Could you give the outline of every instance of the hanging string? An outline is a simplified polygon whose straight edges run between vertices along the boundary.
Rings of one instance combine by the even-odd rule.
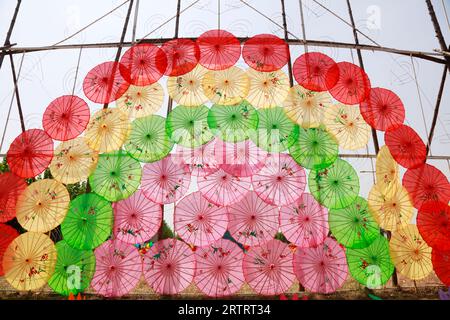
[[[447,25],[449,30],[450,30],[450,23],[449,18],[447,12],[446,6],[444,0],[441,0],[442,2],[443,7],[445,16],[446,18]]]

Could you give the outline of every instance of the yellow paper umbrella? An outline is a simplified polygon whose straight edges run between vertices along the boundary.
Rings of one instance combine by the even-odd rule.
[[[54,179],[65,184],[72,184],[86,179],[92,172],[95,168],[98,158],[98,152],[94,151],[88,146],[83,138],[79,137],[62,143],[56,148],[54,157],[49,167],[52,175]]]
[[[396,267],[398,272],[409,279],[414,280],[419,280],[427,277],[432,272],[433,268],[431,254],[432,249],[426,243],[421,236],[416,225],[409,225],[398,230],[393,233],[390,243],[390,252],[392,260]]]
[[[44,234],[32,232],[28,232],[21,235],[11,242],[5,252],[3,258],[3,268],[5,272],[5,277],[9,284],[15,288],[22,291],[36,290],[44,286],[53,274],[56,262],[57,252],[51,239]]]
[[[232,105],[240,103],[245,98],[246,98],[249,91],[249,86],[250,84],[249,79],[246,73],[238,67],[233,66],[230,68],[219,71],[208,71],[203,78],[202,85],[205,93],[211,102],[221,105]]]
[[[61,224],[65,217],[69,208],[70,196],[65,186],[61,183],[52,179],[44,179],[31,183],[20,196],[16,205],[17,219],[21,226],[28,231],[39,232],[46,233]]]
[[[335,105],[330,106],[325,113],[325,117],[324,121],[327,128],[331,133],[333,133],[342,149],[353,150],[359,149],[367,145],[371,129],[369,125],[364,120],[361,114],[358,106],[345,105],[340,103]]]
[[[376,160],[376,182],[382,190],[386,190],[392,183],[398,183],[399,177],[399,167],[396,161],[393,159],[387,146],[382,146],[379,151]]]
[[[311,128],[318,127],[323,123],[324,111],[330,106],[331,98],[327,92],[316,92],[308,90],[299,85],[296,85],[291,88],[287,97],[283,104],[287,116],[304,128],[306,129]]]
[[[155,83],[148,86],[141,87],[131,85],[122,97],[119,98],[116,102],[117,107],[129,116],[129,118],[139,118],[151,115],[158,111],[161,107],[163,103],[164,99],[164,91],[162,86],[158,83]]]
[[[173,100],[179,104],[186,106],[197,106],[205,103],[208,99],[203,89],[202,82],[203,78],[208,71],[209,70],[199,65],[197,65],[193,70],[185,74],[175,77],[169,77],[167,81],[167,86],[168,92],[170,96]]]
[[[118,109],[112,108],[102,109],[98,111],[92,116],[85,133],[85,138],[88,146],[94,150],[101,152],[109,152],[119,150],[127,138],[130,131],[131,127],[127,114]]]
[[[380,227],[386,230],[394,231],[410,224],[413,214],[413,207],[407,190],[398,182],[392,184],[389,188],[385,189],[381,188],[377,183],[373,186],[369,194],[368,201],[369,206],[376,220]]]
[[[250,90],[246,100],[255,107],[260,108],[266,108],[278,106],[281,106],[288,94],[290,88],[288,78],[286,74],[283,71],[279,70],[271,72],[259,72],[253,69],[248,69],[247,74],[250,80]]]

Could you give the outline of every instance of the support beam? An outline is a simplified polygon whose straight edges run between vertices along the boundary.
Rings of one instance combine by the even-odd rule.
[[[446,52],[448,48],[442,32],[440,26],[439,22],[435,13],[433,5],[431,1],[432,0],[425,0],[426,3],[428,8],[429,14],[430,16],[435,30],[436,36],[439,42],[442,51]],[[447,70],[450,70],[450,56],[444,55],[445,61],[446,59]]]
[[[12,33],[20,7],[22,0],[17,0],[17,2],[13,16],[8,30],[4,44],[4,47],[10,48],[11,47],[10,40]],[[0,55],[0,70],[3,63],[4,57],[4,55]]]
[[[26,130],[25,126],[24,119],[21,102],[19,93],[18,82],[17,76],[14,63],[13,56],[11,55],[9,56],[10,60],[11,68],[14,85],[14,90],[16,98],[16,101],[18,109],[20,121],[22,132]]]
[[[447,73],[448,68],[446,66],[443,71],[443,73],[438,93],[432,121],[431,127],[428,138],[427,147],[426,152],[427,150],[427,155],[429,154],[434,133],[438,117],[440,107],[446,79]]]

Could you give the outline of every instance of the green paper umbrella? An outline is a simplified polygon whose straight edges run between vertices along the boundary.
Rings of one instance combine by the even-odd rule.
[[[299,136],[298,139],[289,149],[291,155],[297,163],[306,168],[318,170],[328,167],[337,159],[338,153],[338,144],[334,137],[330,133],[325,130],[317,128],[304,129],[300,128]]]
[[[162,159],[170,152],[173,146],[173,143],[167,135],[165,127],[166,123],[165,118],[156,115],[149,116],[137,119],[132,122],[132,128],[131,133],[127,141],[125,142],[124,147],[130,156],[142,162],[154,162]]]
[[[209,109],[204,105],[193,107],[187,107],[180,104],[169,113],[166,123],[166,131],[170,138],[176,143],[183,146],[192,148],[201,146],[212,140],[214,136],[208,126],[207,117],[208,117]]]
[[[136,160],[120,151],[112,153],[104,154],[100,155],[96,169],[89,178],[89,181],[93,191],[104,198],[109,201],[116,201],[124,199],[128,197],[136,191],[140,184],[142,169],[140,163]]]
[[[248,139],[248,130],[257,130],[258,120],[258,114],[255,108],[254,108],[245,100],[238,104],[225,106],[223,105],[213,105],[208,114],[208,124],[212,131],[224,141],[237,143]]]
[[[89,287],[91,281],[95,271],[95,264],[96,262],[94,253],[90,250],[81,250],[75,249],[68,245],[64,239],[56,244],[57,256],[57,260],[54,272],[48,283],[51,288],[56,292],[64,296],[68,296],[71,294],[76,295]]]
[[[65,219],[61,225],[61,230],[64,238],[68,245],[76,249],[85,250],[94,249],[105,241],[111,235],[113,220],[113,212],[111,203],[94,193],[88,193],[80,195],[71,201],[69,210]]]
[[[342,209],[331,209],[329,212],[329,225],[332,233],[337,240],[346,247],[356,249],[364,248],[370,245],[373,241],[379,237],[380,233],[379,227],[373,218],[371,213],[369,210],[367,201],[363,197],[358,197],[352,204]]]
[[[347,249],[346,251],[347,261],[351,275],[361,284],[371,289],[379,288],[389,280],[394,270],[394,266],[391,260],[389,250],[389,245],[387,239],[380,235],[377,239],[374,240],[372,244],[365,248],[359,249]]]
[[[272,108],[260,109],[257,111],[259,120],[257,130],[249,132],[250,137],[257,146],[269,152],[281,152],[286,150],[295,143],[298,138],[299,132],[299,126],[289,119],[281,107],[274,107]]]
[[[346,207],[355,201],[359,193],[359,180],[356,172],[350,164],[343,160],[337,159],[334,163],[327,168],[319,170],[311,170],[308,178],[310,191],[318,202],[331,209],[338,209]]]

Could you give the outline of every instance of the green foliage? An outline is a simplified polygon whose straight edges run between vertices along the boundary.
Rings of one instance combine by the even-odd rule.
[[[161,241],[162,239],[173,238],[174,236],[174,234],[170,227],[169,227],[165,221],[163,221],[162,228],[162,234]]]
[[[87,187],[87,183],[86,181],[82,181],[74,184],[70,184],[66,185],[68,191],[70,195],[70,199],[72,200],[78,196],[79,195],[86,193]]]
[[[281,232],[279,232],[275,235],[275,239],[279,240],[285,243],[289,244],[289,242]]]
[[[4,157],[2,163],[0,165],[0,171],[1,173],[8,172],[9,172],[9,167],[7,162],[6,157]]]

